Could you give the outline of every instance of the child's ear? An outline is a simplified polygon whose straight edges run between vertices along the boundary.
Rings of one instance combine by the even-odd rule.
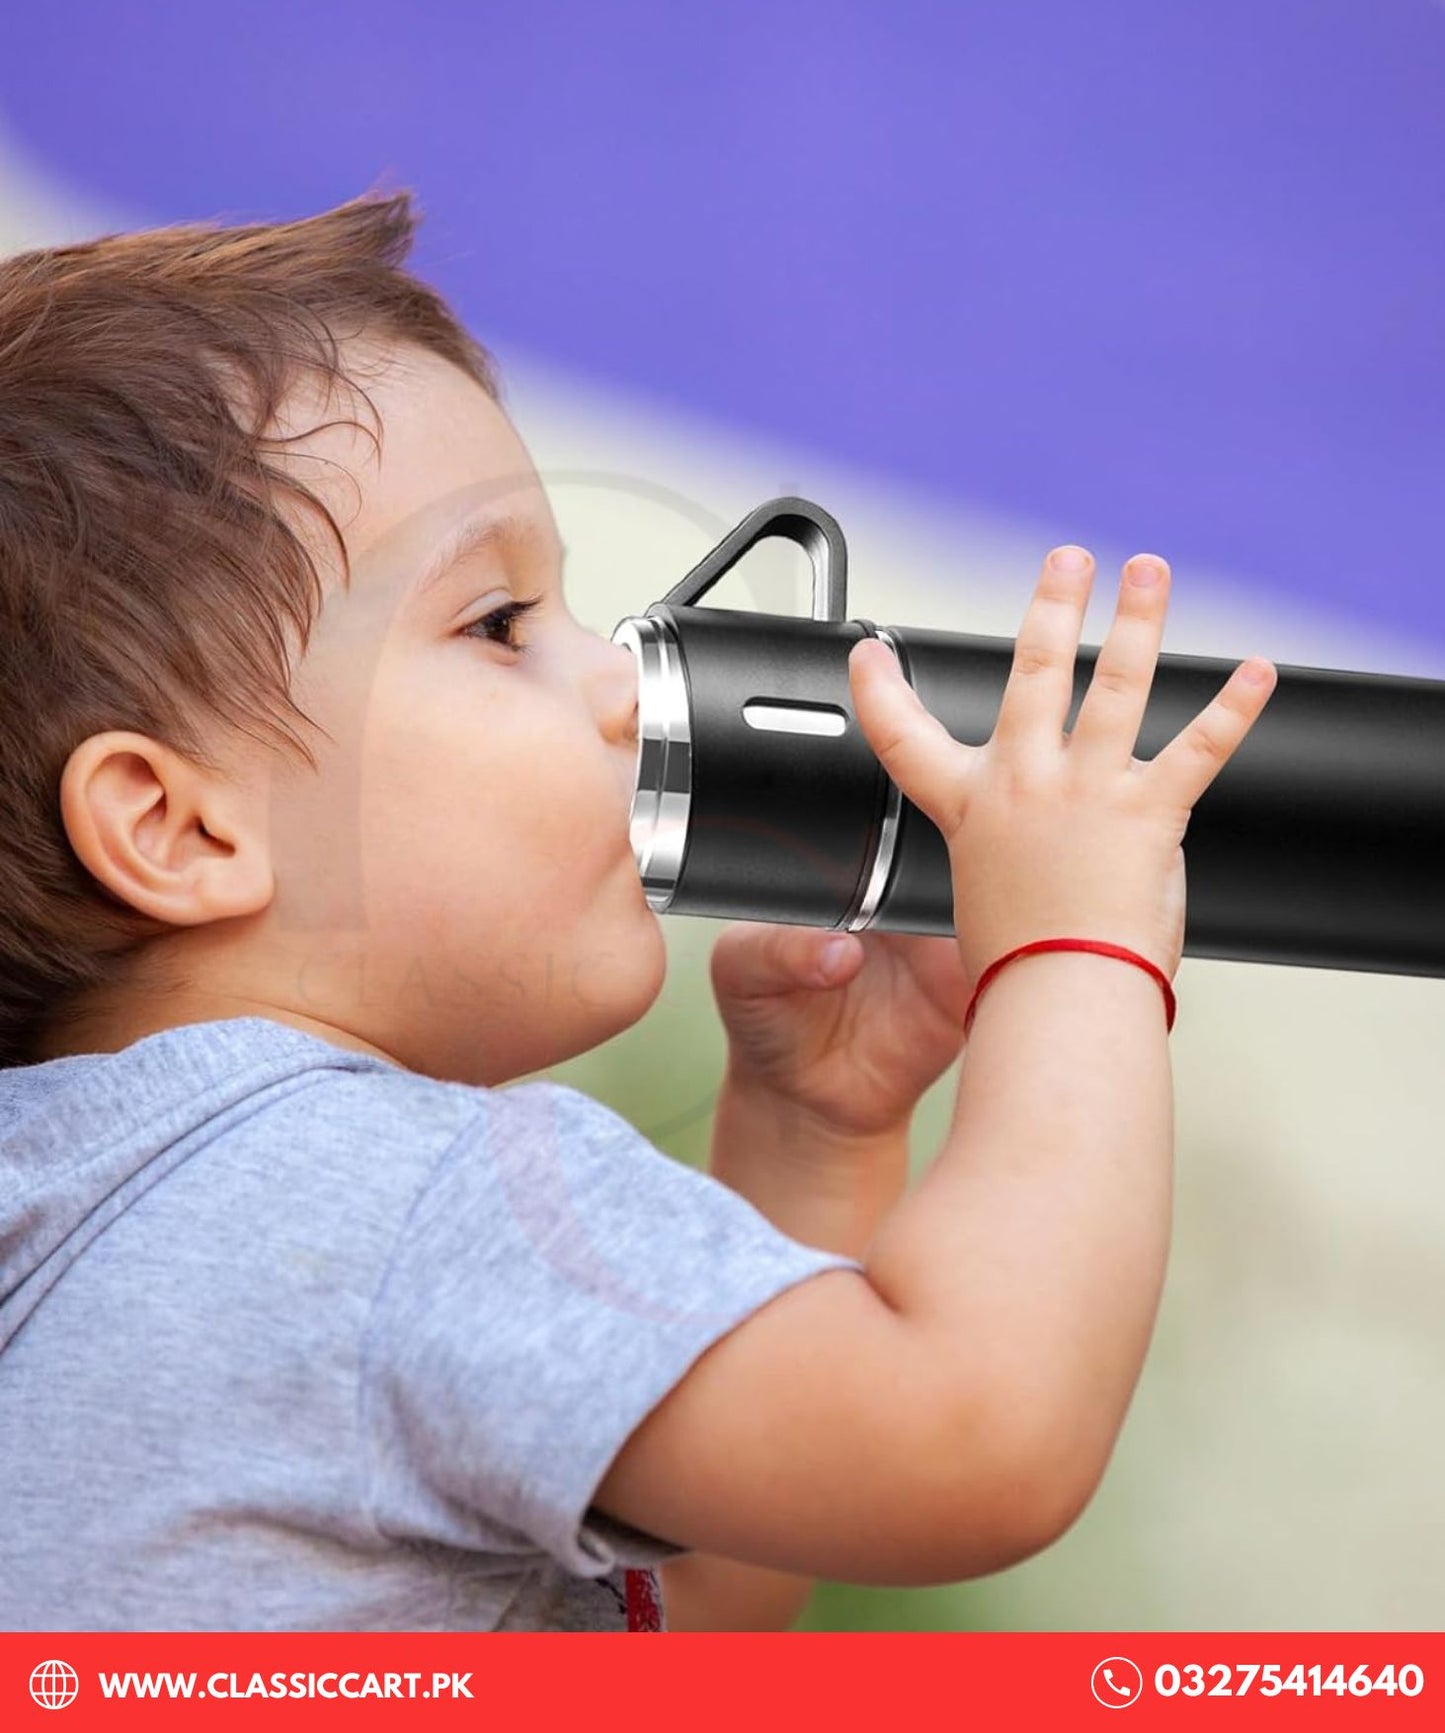
[[[259,911],[270,903],[275,890],[264,806],[243,785],[204,770],[170,748],[141,733],[112,730],[89,737],[72,752],[60,779],[60,807],[69,842],[86,869],[116,896],[149,916],[178,925],[192,925]]]

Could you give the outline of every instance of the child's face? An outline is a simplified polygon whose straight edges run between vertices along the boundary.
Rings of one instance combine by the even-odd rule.
[[[269,1000],[268,1013],[449,1079],[495,1085],[586,1051],[638,1020],[655,999],[666,971],[666,944],[642,889],[627,831],[636,760],[636,665],[630,652],[578,624],[563,599],[558,528],[533,464],[502,409],[464,373],[427,351],[387,349],[388,371],[363,380],[382,421],[381,455],[355,430],[336,426],[297,441],[285,462],[331,505],[346,541],[352,577],[345,589],[334,544],[303,528],[327,579],[328,595],[291,686],[296,701],[333,739],[305,730],[320,770],[268,760],[255,785],[276,885],[270,904],[243,923],[213,922],[207,944],[246,946],[245,970],[224,970]],[[505,519],[509,529],[449,564],[421,589],[417,583],[462,521]],[[538,596],[539,605],[512,623],[485,618],[507,603]]]

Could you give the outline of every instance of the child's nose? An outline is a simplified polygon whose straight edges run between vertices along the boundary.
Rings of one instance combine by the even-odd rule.
[[[638,677],[636,657],[624,645],[615,645],[608,642],[606,646],[606,672],[601,692],[603,728],[608,739],[620,743],[636,743],[638,724]]]

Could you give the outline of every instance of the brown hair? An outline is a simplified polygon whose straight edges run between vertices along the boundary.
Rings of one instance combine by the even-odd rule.
[[[434,291],[402,268],[419,218],[410,193],[370,193],[305,220],[241,226],[178,224],[0,258],[0,1067],[33,1062],[39,1034],[72,995],[116,981],[145,941],[173,928],[127,905],[92,877],[69,846],[59,808],[59,778],[72,750],[91,734],[117,728],[142,732],[208,768],[205,726],[218,722],[316,761],[286,716],[311,723],[289,695],[291,642],[304,649],[324,594],[310,551],[276,506],[280,493],[319,513],[350,579],[340,530],[327,507],[290,473],[264,461],[273,420],[300,375],[355,392],[376,407],[342,364],[338,339],[359,334],[418,344],[450,360],[498,398],[495,364]]]

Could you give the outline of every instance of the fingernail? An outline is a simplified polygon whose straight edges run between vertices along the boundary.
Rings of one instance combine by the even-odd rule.
[[[1244,678],[1248,683],[1257,684],[1265,684],[1270,677],[1271,669],[1267,663],[1257,660],[1251,660],[1244,665]]]
[[[861,658],[865,661],[875,662],[881,666],[886,659],[896,661],[896,657],[890,645],[881,639],[866,637],[858,641],[866,647],[861,652]]]
[[[1090,563],[1090,556],[1086,550],[1076,545],[1063,545],[1053,550],[1049,557],[1050,563],[1056,570],[1072,573],[1080,573],[1086,570]]]
[[[819,964],[821,972],[826,976],[831,976],[838,972],[848,947],[848,940],[844,938],[834,938],[824,944],[819,954]]]
[[[1163,568],[1158,562],[1146,556],[1140,556],[1130,561],[1127,570],[1127,574],[1131,583],[1138,587],[1150,587],[1158,583],[1163,577]]]

